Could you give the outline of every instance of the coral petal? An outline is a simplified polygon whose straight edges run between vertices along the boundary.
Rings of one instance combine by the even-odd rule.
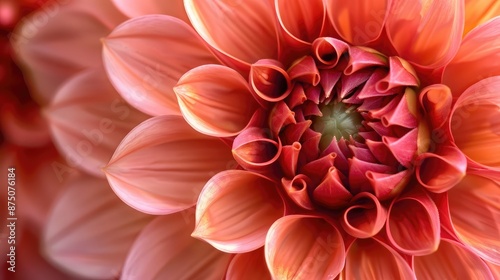
[[[334,279],[339,273],[344,265],[345,254],[344,243],[338,230],[334,227],[322,219],[314,217],[297,215],[291,215],[282,218],[275,222],[271,228],[266,238],[265,254],[268,267],[274,279]]]
[[[113,189],[121,199],[131,206],[143,212],[154,214],[166,214],[183,210],[195,205],[199,194],[202,188],[211,175],[228,168],[233,161],[231,153],[225,144],[217,139],[208,137],[196,132],[178,116],[159,116],[147,120],[130,132],[120,144],[108,165],[104,170]]]
[[[317,38],[318,38],[323,28],[326,15],[326,11],[322,0],[312,0],[308,1],[294,0],[290,1],[280,0],[276,0],[275,3],[278,19],[281,26],[288,36],[295,40],[305,43],[311,43]]]
[[[266,101],[275,102],[282,100],[290,94],[292,87],[290,79],[287,73],[283,68],[283,66],[280,62],[268,59],[262,59],[251,65],[250,75],[249,79],[253,89],[259,97]]]
[[[341,174],[335,167],[331,167],[326,175],[321,182],[316,188],[313,192],[313,198],[319,203],[332,208],[337,208],[342,207],[346,205],[351,201],[352,195],[346,188],[343,183],[341,178]]]
[[[464,35],[467,34],[476,27],[493,18],[500,15],[500,2],[493,0],[485,0],[481,1],[469,0],[465,0],[465,22]]]
[[[431,124],[433,129],[437,129],[442,127],[448,119],[449,115],[451,111],[452,99],[451,90],[445,85],[440,84],[436,84],[423,88],[419,96],[419,100],[421,105],[424,109],[426,114],[425,115]]]
[[[314,208],[308,193],[308,189],[310,188],[311,182],[308,177],[300,173],[291,180],[285,179],[287,178],[282,178],[282,183],[283,187],[288,194],[291,199],[298,205],[304,209],[313,210]]]
[[[315,40],[312,45],[312,50],[314,54],[316,59],[323,64],[328,67],[335,67],[344,53],[349,50],[349,45],[342,41],[334,38],[328,37],[322,37]],[[327,71],[327,73],[332,73],[332,71]]]
[[[291,178],[295,177],[297,170],[297,166],[299,154],[300,154],[301,146],[300,142],[295,142],[291,145],[289,145],[283,146],[281,154],[279,160],[279,162],[285,175],[285,177],[290,178]]]
[[[199,277],[203,279],[222,279],[225,273],[225,269],[230,260],[230,255],[219,251],[208,244],[189,236],[194,226],[194,209],[191,208],[181,212],[164,216],[160,216],[156,218],[145,227],[135,241],[130,251],[126,260],[120,278],[127,279],[194,279]]]
[[[444,66],[451,60],[458,50],[461,40],[463,29],[463,18],[464,6],[463,1],[455,0],[438,0],[416,1],[392,0],[390,15],[387,20],[386,26],[388,35],[391,42],[400,56],[404,59],[419,66],[434,69]]]
[[[395,174],[387,174],[368,171],[366,175],[373,189],[372,193],[380,200],[385,200],[393,197],[401,192],[405,186],[411,174],[408,170],[404,170]]]
[[[260,175],[246,171],[236,170],[230,170],[219,173],[210,179],[202,190],[197,204],[196,215],[196,228],[192,235],[197,238],[205,240],[221,251],[235,253],[242,253],[254,250],[264,245],[266,234],[272,223],[284,214],[284,206],[275,183]]]
[[[264,129],[256,127],[249,127],[241,132],[234,140],[232,150],[235,160],[243,167],[248,170],[257,170],[269,167],[273,163],[280,157],[282,147],[280,143],[270,139],[268,134]]]
[[[112,0],[119,10],[131,18],[137,17],[150,14],[163,14],[173,16],[182,20],[189,23],[189,20],[185,11],[183,4],[183,0],[171,0],[167,1],[161,0],[142,0],[139,2],[135,0]]]
[[[232,69],[224,66],[216,65],[205,65],[193,69],[182,76],[174,90],[177,96],[180,108],[183,115],[187,122],[194,128],[202,133],[213,136],[220,137],[227,137],[236,135],[246,127],[258,106],[249,89],[247,83],[242,76]]]
[[[417,152],[417,147],[415,144],[417,141],[418,133],[418,129],[414,128],[399,139],[393,137],[389,137],[383,136],[383,142],[402,166],[410,167]]]
[[[266,264],[265,260],[264,251],[263,247],[259,249],[251,252],[240,254],[235,255],[231,261],[227,270],[226,277],[225,279],[252,280],[258,279],[261,280],[272,280],[271,276]]]
[[[110,80],[121,95],[133,106],[144,112],[153,116],[171,114],[180,114],[173,88],[181,76],[190,69],[203,64],[217,63],[217,61],[192,28],[184,22],[174,17],[163,15],[151,15],[131,19],[118,27],[103,41],[103,60]],[[168,45],[168,52],[164,47]]]
[[[369,193],[364,192],[356,195],[351,201],[354,205],[345,210],[341,224],[345,231],[356,238],[367,238],[376,235],[382,228],[386,222],[387,214],[386,210],[375,196]]]

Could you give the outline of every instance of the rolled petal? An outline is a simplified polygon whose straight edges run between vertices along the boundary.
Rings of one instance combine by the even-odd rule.
[[[375,196],[369,193],[364,192],[356,195],[351,201],[354,205],[345,210],[341,224],[345,231],[352,236],[359,238],[367,238],[376,235],[382,228],[386,222],[387,214],[386,210]]]
[[[290,38],[303,44],[312,43],[321,34],[326,16],[326,9],[323,4],[323,0],[313,0],[309,1],[293,0],[292,1],[276,0],[275,3],[277,15],[281,27]]]
[[[50,216],[45,228],[43,244],[44,253],[54,263],[67,270],[84,277],[100,279],[105,278],[114,278],[118,277],[129,250],[142,228],[150,222],[153,217],[136,211],[124,204],[115,195],[104,180],[91,177],[82,176],[71,183],[67,189],[54,205]]]
[[[195,205],[199,194],[205,183],[214,174],[227,168],[233,160],[230,151],[224,143],[218,139],[205,136],[196,132],[179,116],[158,116],[150,119],[142,123],[128,134],[119,145],[105,170],[106,175],[111,186],[118,196],[125,202],[134,208],[145,213],[158,214],[167,214],[183,210]]]
[[[293,65],[288,69],[288,74],[289,72],[290,79],[296,80],[311,84],[315,86],[320,82],[320,75],[319,71],[316,66],[314,59],[310,56],[306,56],[300,60]]]
[[[150,14],[163,14],[173,16],[182,20],[189,23],[189,20],[185,11],[183,3],[183,0],[171,0],[167,1],[161,0],[144,0],[139,2],[135,0],[112,0],[119,10],[129,17],[132,18]]]
[[[150,15],[132,19],[115,28],[111,34],[103,40],[103,59],[109,78],[118,91],[131,105],[152,116],[172,114],[180,114],[173,88],[184,73],[193,68],[203,64],[218,63],[215,58],[192,28],[184,22],[174,17],[163,15]]]
[[[233,1],[189,0],[184,0],[184,5],[189,18],[193,26],[205,41],[221,54],[221,59],[226,62],[246,65],[251,64],[260,59],[269,58],[273,59],[277,58],[278,46],[276,21],[276,17],[272,8],[270,1]]]
[[[466,156],[476,164],[499,171],[500,171],[500,76],[485,79],[469,87],[460,97],[455,104],[451,114],[450,125],[452,136],[455,143]]]
[[[131,249],[125,262],[121,277],[123,279],[194,279],[198,278],[205,279],[222,279],[230,259],[230,255],[219,251],[208,244],[189,236],[194,226],[194,210],[192,208],[181,212],[155,218],[154,220],[145,227],[135,241]]]
[[[302,174],[300,174],[289,180],[285,178],[282,178],[282,183],[283,187],[289,196],[296,204],[305,209],[312,210],[314,209],[314,207],[309,196],[308,191],[308,184],[310,187],[311,183],[308,177]]]
[[[330,207],[337,208],[342,207],[346,205],[351,201],[352,195],[346,188],[343,183],[341,179],[341,174],[337,168],[331,167],[328,171],[323,179],[319,185],[314,189],[313,194],[313,198],[318,202],[322,204]]]
[[[292,89],[291,81],[287,73],[283,68],[283,66],[280,62],[268,59],[260,60],[251,66],[250,75],[250,83],[257,96],[266,101],[273,102],[281,101],[289,95]]]
[[[437,251],[429,255],[423,256],[418,256],[414,258],[414,270],[418,279],[495,279],[484,261],[478,256],[469,250],[464,246],[458,242],[447,239],[442,239]],[[453,258],[451,262],[451,257]]]
[[[446,65],[454,56],[458,50],[461,40],[463,29],[463,16],[464,6],[463,1],[455,0],[403,1],[405,0],[393,0],[386,25],[388,35],[392,44],[400,56],[404,59],[419,66],[432,69],[438,68]]]
[[[406,167],[410,167],[412,163],[415,156],[416,156],[418,147],[415,144],[418,138],[418,129],[414,128],[399,139],[394,137],[383,136],[382,138],[383,142],[391,152],[400,164]]]
[[[344,242],[338,230],[333,226],[324,220],[316,217],[297,215],[291,215],[282,218],[275,222],[271,228],[266,238],[265,254],[267,263],[273,279],[334,279],[340,272],[344,266],[345,252]]]
[[[417,256],[429,254],[435,251],[439,245],[440,235],[440,228],[439,213],[437,207],[428,195],[422,190],[415,190],[393,201],[390,207],[386,225],[387,236],[394,247],[406,254]]]
[[[349,50],[349,45],[344,42],[344,41],[329,37],[322,37],[315,40],[312,45],[312,50],[314,54],[316,59],[327,67],[335,67],[344,53]],[[329,83],[330,86],[326,88],[323,86],[324,82],[322,77],[321,81],[320,81],[327,96],[329,95],[340,75],[337,75],[335,82]],[[333,75],[332,71],[326,71],[326,74]],[[330,80],[335,80],[333,79],[327,79]]]
[[[482,258],[497,265],[500,265],[500,184],[487,178],[474,175],[468,175],[456,186],[448,191],[449,212],[454,232],[464,244],[476,254]]]
[[[272,279],[269,271],[267,267],[264,255],[264,247],[251,252],[240,254],[235,255],[231,261],[227,270],[226,279],[251,280],[259,279],[260,280],[270,280]]]
[[[448,119],[451,111],[452,100],[452,96],[451,91],[448,86],[440,84],[436,84],[427,87],[421,90],[419,97],[420,104],[424,109],[426,114],[425,115],[430,123],[433,129],[437,129],[442,127]]]
[[[467,34],[472,30],[481,24],[499,15],[500,15],[500,2],[493,0],[480,1],[470,0],[465,0],[465,22],[464,35]]]
[[[500,18],[498,17],[478,27],[469,33],[463,40],[455,57],[444,70],[443,78],[443,82],[450,87],[455,98],[459,97],[467,88],[484,79],[490,77],[500,75],[500,70],[493,61],[498,61],[500,58]],[[472,2],[482,5],[486,2],[494,2],[492,1],[465,1]],[[500,4],[496,1],[495,5],[500,8]]]
[[[204,134],[219,137],[224,137],[233,136],[237,134],[247,126],[258,105],[252,95],[244,78],[234,70],[225,66],[215,65],[206,65],[195,68],[182,76],[174,90],[177,96],[180,109],[187,122],[195,129]]]
[[[417,279],[406,261],[394,250],[387,245],[373,239],[358,239],[348,248],[346,259],[346,264],[343,272],[342,273],[343,279],[371,280],[372,279]]]
[[[409,178],[411,174],[408,170],[404,170],[394,174],[390,174],[374,172],[370,171],[366,172],[366,176],[372,188],[371,193],[375,194],[376,197],[381,200],[385,200],[394,197],[402,191],[408,182]]]
[[[364,45],[369,42],[373,41],[379,37],[382,31],[384,24],[389,13],[389,8],[391,4],[392,0],[386,0],[366,1],[360,0],[350,1],[334,0],[332,1],[326,1],[326,4],[329,18],[337,31],[343,39],[354,45]]]
[[[46,113],[55,144],[65,157],[69,164],[96,176],[105,177],[100,168],[105,166],[110,159],[115,149],[126,134],[135,126],[147,118],[147,116],[132,108],[122,99],[109,82],[102,70],[91,69],[80,73],[73,77],[61,87],[50,106],[46,109]]]
[[[41,9],[25,19],[21,20],[21,25],[11,36],[18,58],[27,68],[27,77],[33,84],[32,92],[37,101],[41,104],[46,104],[50,102],[61,84],[67,79],[83,69],[90,67],[98,67],[102,64],[101,55],[101,44],[99,39],[107,35],[113,28],[127,18],[119,12],[110,1],[94,0],[87,1],[51,1]]]
[[[217,174],[208,181],[201,193],[197,204],[196,215],[196,228],[192,235],[195,237],[206,241],[221,251],[235,253],[242,253],[254,250],[264,245],[265,237],[273,222],[285,214],[283,202],[277,190],[278,186],[272,181],[255,173],[238,170],[229,170]]]
[[[462,180],[466,173],[467,165],[467,160],[460,150],[453,146],[441,146],[436,152],[420,154],[416,161],[416,172],[415,170],[417,181],[428,190],[437,193],[441,193],[449,190]]]

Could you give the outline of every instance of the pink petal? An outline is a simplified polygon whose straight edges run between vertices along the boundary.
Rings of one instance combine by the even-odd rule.
[[[194,226],[194,209],[189,209],[182,212],[157,217],[145,227],[135,241],[126,259],[121,277],[123,279],[222,279],[225,273],[230,258],[229,254],[222,253],[206,243],[189,236]]]
[[[373,41],[379,37],[387,17],[389,15],[389,8],[391,4],[392,0],[383,0],[367,1],[359,0],[351,1],[333,0],[331,1],[326,1],[329,17],[336,30],[343,39],[354,45],[364,45],[369,42]]]
[[[278,160],[283,172],[284,172],[285,177],[290,178],[291,178],[295,177],[297,170],[297,165],[300,152],[300,151],[302,147],[300,143],[301,142],[295,142],[291,145],[287,145],[282,147],[282,151]]]
[[[443,76],[443,82],[450,87],[455,98],[459,96],[469,87],[485,78],[500,75],[500,70],[493,61],[498,61],[500,58],[500,18],[497,17],[473,30],[464,38],[455,57],[445,69]],[[474,1],[477,3],[486,3],[483,1]],[[500,8],[500,3],[495,5]]]
[[[482,259],[458,242],[447,239],[442,239],[437,251],[429,255],[414,257],[414,270],[418,279],[494,279],[488,267]]]
[[[456,186],[448,191],[449,211],[453,227],[455,233],[464,244],[476,254],[482,258],[495,264],[500,266],[500,184],[492,180],[483,177],[472,175],[468,175]]]
[[[481,1],[469,0],[465,0],[465,23],[464,34],[467,34],[476,27],[493,18],[500,15],[500,2],[493,0],[485,0]]]
[[[83,1],[52,1],[39,11],[21,21],[21,26],[11,35],[18,57],[27,68],[26,75],[33,84],[32,91],[40,104],[47,104],[53,97],[61,83],[81,70],[88,67],[97,67],[101,65],[101,44],[99,39],[105,36],[117,25],[127,18],[119,12],[110,1],[94,0]]]
[[[247,126],[258,105],[252,95],[244,78],[234,70],[225,66],[215,65],[205,65],[193,69],[182,76],[174,90],[177,96],[180,108],[183,115],[187,122],[194,128],[202,133],[213,136],[220,137],[224,137],[233,136],[237,134]]]
[[[348,248],[346,259],[346,264],[343,272],[342,273],[342,279],[370,280],[373,279],[416,279],[416,278],[412,270],[407,263],[397,252],[387,245],[373,239],[358,239]]]
[[[391,152],[400,164],[406,167],[410,167],[417,152],[418,147],[414,144],[418,142],[417,141],[419,132],[417,128],[413,129],[404,135],[400,138],[391,137],[385,136],[382,137],[383,142]]]
[[[189,18],[193,26],[205,41],[213,48],[218,51],[222,60],[226,63],[233,64],[244,68],[260,59],[268,58],[273,59],[277,58],[277,36],[276,17],[273,11],[270,1],[235,1],[185,0],[184,5]]]
[[[65,157],[71,167],[75,166],[95,176],[104,177],[101,168],[105,166],[111,157],[115,149],[126,134],[136,125],[148,117],[132,108],[122,100],[107,79],[103,72],[95,69],[89,69],[71,78],[60,88],[52,103],[46,110],[51,131],[56,145]]]
[[[450,126],[453,139],[458,147],[474,164],[500,171],[500,97],[499,93],[500,83],[500,76],[484,79],[468,88],[460,97],[455,104],[452,110],[452,116],[450,122]]]
[[[376,235],[382,228],[386,222],[387,214],[386,209],[382,206],[377,198],[372,194],[364,192],[356,195],[351,201],[353,205],[345,210],[341,223],[344,230],[352,236],[359,238],[367,238]]]
[[[342,180],[340,176],[342,176],[338,169],[334,167],[330,167],[328,171],[319,185],[314,189],[313,194],[313,198],[319,203],[327,206],[333,208],[339,208],[347,205],[351,201],[352,195],[345,187]]]
[[[283,215],[284,211],[283,202],[277,190],[278,186],[273,182],[258,174],[239,170],[229,170],[219,173],[210,179],[201,192],[196,209],[196,228],[192,235],[197,238],[205,240],[221,251],[235,253],[242,253],[254,250],[264,245],[265,236],[274,221]]]
[[[465,176],[467,167],[467,161],[465,157],[458,148],[451,146],[443,146],[438,148],[438,150],[434,152],[424,153],[419,156],[416,161],[416,177],[420,184],[432,192],[441,193],[447,191],[461,181],[464,176]]]
[[[365,174],[372,188],[371,193],[375,194],[376,197],[381,200],[386,200],[390,198],[394,197],[402,191],[408,182],[412,173],[407,170],[403,170],[395,174],[391,174],[381,173],[369,171]]]
[[[151,221],[152,217],[133,210],[118,199],[108,186],[105,180],[82,176],[73,182],[53,206],[51,215],[46,226],[44,234],[43,248],[46,255],[52,262],[67,270],[84,277],[95,278],[113,278],[119,275],[127,254],[135,239],[143,227]]]
[[[103,41],[103,58],[109,78],[117,90],[131,105],[148,114],[153,115],[180,114],[173,88],[181,76],[187,71],[200,65],[218,62],[199,37],[189,25],[176,18],[163,15],[150,15],[132,19],[115,28],[111,34]]]
[[[214,174],[227,168],[233,160],[229,148],[219,139],[207,137],[194,131],[180,116],[158,116],[150,119],[142,123],[128,134],[119,145],[105,170],[106,175],[110,184],[119,197],[132,207],[143,212],[153,214],[167,214],[186,209],[196,204],[200,191],[208,179]]]
[[[386,77],[377,82],[376,87],[377,91],[386,92],[397,87],[415,86],[419,86],[420,82],[415,71],[412,67],[408,62],[398,57],[389,57],[389,72]]]
[[[167,1],[161,0],[144,0],[140,1],[132,0],[112,0],[116,7],[126,15],[131,18],[137,17],[150,14],[163,14],[173,16],[182,20],[189,23],[189,20],[185,11],[183,3],[183,0],[171,0]]]
[[[240,254],[235,255],[231,261],[226,274],[226,279],[251,280],[259,279],[260,280],[270,280],[272,279],[269,271],[267,267],[264,255],[264,247],[251,252]]]
[[[439,245],[440,229],[439,213],[437,207],[428,195],[423,191],[417,189],[393,201],[390,207],[386,225],[387,236],[394,247],[406,254],[417,256],[429,254],[435,251]]]
[[[266,238],[265,253],[267,263],[273,279],[334,279],[340,272],[344,264],[345,252],[344,243],[338,230],[323,219],[309,216],[295,215],[291,215],[282,218],[275,222],[271,228]]]
[[[296,204],[305,209],[312,210],[314,209],[314,207],[309,196],[308,191],[308,184],[310,187],[311,183],[308,177],[302,174],[297,174],[293,179],[289,180],[285,178],[282,178],[281,182],[284,188],[291,200],[293,200]]]
[[[405,0],[393,0],[389,16],[388,16],[386,25],[389,38],[400,57],[419,66],[432,69],[438,68],[444,66],[451,60],[458,50],[460,44],[463,28],[463,1],[455,0],[403,1]]]
[[[322,32],[326,15],[326,10],[321,0],[315,0],[307,1],[295,0],[291,1],[277,0],[275,3],[276,11],[279,23],[284,32],[285,39],[288,44],[301,43],[306,45],[312,43]]]

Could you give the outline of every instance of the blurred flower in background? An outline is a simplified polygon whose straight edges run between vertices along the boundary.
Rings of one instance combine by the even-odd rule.
[[[99,279],[328,279],[429,279],[447,278],[494,279],[499,277],[500,253],[500,169],[499,76],[500,5],[493,1],[428,1],[424,3],[405,1],[318,1],[98,0],[53,0],[23,20],[10,37],[29,85],[29,95],[18,72],[23,94],[7,94],[2,109],[2,164],[19,168],[19,210],[23,220],[30,223],[31,233],[18,238],[57,268],[76,277]],[[10,29],[20,13],[1,11]],[[20,242],[19,263],[25,249]]]

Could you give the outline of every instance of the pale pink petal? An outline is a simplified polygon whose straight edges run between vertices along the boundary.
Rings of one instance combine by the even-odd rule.
[[[392,248],[385,244],[373,239],[357,239],[348,249],[346,258],[346,262],[344,270],[342,273],[342,279],[370,280],[373,279],[417,279],[406,261]]]
[[[115,28],[111,34],[103,40],[103,58],[109,78],[117,90],[131,105],[148,114],[153,115],[180,114],[173,88],[181,76],[189,70],[200,65],[218,62],[199,37],[189,25],[174,17],[163,15],[150,15],[132,19]]]
[[[264,253],[264,247],[251,252],[240,254],[235,255],[231,261],[226,274],[226,279],[251,280],[259,279],[260,280],[272,280],[271,276],[266,264]]]
[[[228,168],[233,161],[230,149],[223,142],[218,139],[205,136],[196,132],[179,116],[158,116],[145,121],[129,133],[119,145],[105,170],[106,175],[111,186],[116,193],[123,201],[139,211],[152,214],[167,214],[183,210],[195,205],[199,194],[206,181],[214,174]]]
[[[429,255],[423,256],[418,256],[414,258],[414,270],[418,279],[494,279],[486,263],[478,256],[469,250],[464,246],[458,242],[446,239],[442,239],[437,251]]]
[[[241,253],[254,250],[264,245],[265,237],[273,222],[284,215],[284,206],[281,198],[277,190],[278,186],[272,181],[255,173],[239,170],[228,170],[217,174],[206,184],[201,193],[197,204],[196,215],[196,228],[192,235],[197,238],[205,240],[221,251],[236,253]]]
[[[216,65],[205,65],[196,68],[188,72],[182,76],[174,90],[177,96],[181,112],[188,123],[194,128],[202,133],[213,136],[220,137],[234,136],[246,127],[253,115],[258,105],[250,92],[247,82],[239,73],[232,69],[224,66]]]
[[[32,82],[32,92],[39,103],[44,104],[50,102],[60,84],[67,79],[81,70],[88,67],[97,67],[101,65],[101,44],[99,40],[110,32],[113,28],[127,18],[119,12],[110,1],[94,0],[87,1],[51,1],[41,9],[22,21],[20,26],[12,35],[12,39],[19,58],[26,69],[28,80]]]
[[[470,86],[483,79],[494,76],[500,75],[500,69],[493,61],[500,61],[500,18],[498,17],[473,30],[464,38],[455,57],[445,69],[443,76],[443,82],[450,87],[455,98],[459,96]],[[484,3],[484,1],[473,1],[476,3]],[[500,2],[497,2],[497,6],[500,8]]]
[[[105,166],[123,137],[135,126],[148,117],[132,108],[122,99],[109,82],[102,70],[94,69],[89,69],[74,76],[62,86],[46,111],[55,144],[62,153],[69,164],[96,176],[105,177],[100,168]]]
[[[484,0],[480,1],[472,0],[465,0],[465,23],[464,34],[467,34],[476,27],[485,22],[499,15],[500,15],[500,2],[495,0]]]
[[[492,180],[483,177],[472,175],[468,175],[456,186],[448,191],[449,212],[454,232],[464,244],[472,250],[476,254],[488,261],[500,266],[500,184]]]
[[[213,279],[222,279],[226,271],[230,259],[230,255],[219,251],[208,244],[189,236],[194,226],[194,209],[188,209],[181,212],[157,217],[145,227],[137,238],[129,252],[121,274],[121,279]]]
[[[452,116],[449,124],[454,142],[458,147],[474,164],[500,171],[500,75],[482,80],[468,88],[460,97],[455,104],[452,110]]]
[[[444,66],[451,60],[456,53],[459,47],[462,35],[463,27],[463,14],[464,6],[463,1],[457,0],[435,0],[415,1],[393,0],[386,24],[388,36],[392,44],[398,53],[400,57],[416,65],[432,69]]]
[[[145,226],[151,221],[152,217],[136,211],[126,205],[116,197],[105,180],[82,176],[73,182],[53,206],[52,211],[44,232],[43,248],[46,255],[50,260],[62,268],[84,277],[95,278],[112,278],[118,276],[131,246],[141,230]]]
[[[297,215],[291,215],[282,218],[275,222],[271,228],[266,238],[265,254],[268,267],[274,279],[334,279],[340,272],[344,266],[345,256],[345,249],[343,240],[338,230],[333,226],[324,220],[316,217]]]
[[[402,252],[411,255],[423,255],[431,253],[435,251],[439,245],[440,233],[440,228],[439,213],[436,205],[426,193],[422,190],[414,190],[393,201],[390,207],[386,225],[386,229],[387,235],[393,246]]]
[[[262,1],[249,1],[235,0],[223,1],[201,0],[184,0],[184,5],[189,18],[193,26],[205,41],[218,51],[221,58],[225,63],[235,64],[247,68],[251,64],[260,59],[268,58],[273,59],[277,58],[278,46],[276,20],[276,16],[272,7],[271,1],[266,0]]]
[[[363,45],[369,42],[373,41],[379,37],[383,29],[383,27],[388,15],[392,16],[389,12],[389,8],[391,4],[392,0],[377,0],[371,1],[357,0],[351,1],[334,0],[326,2],[329,17],[336,30],[343,39],[354,45]]]
[[[137,17],[150,14],[163,14],[173,16],[183,20],[188,23],[190,22],[185,11],[183,3],[183,0],[143,0],[139,1],[135,0],[112,0],[116,7],[126,15],[131,18]]]

